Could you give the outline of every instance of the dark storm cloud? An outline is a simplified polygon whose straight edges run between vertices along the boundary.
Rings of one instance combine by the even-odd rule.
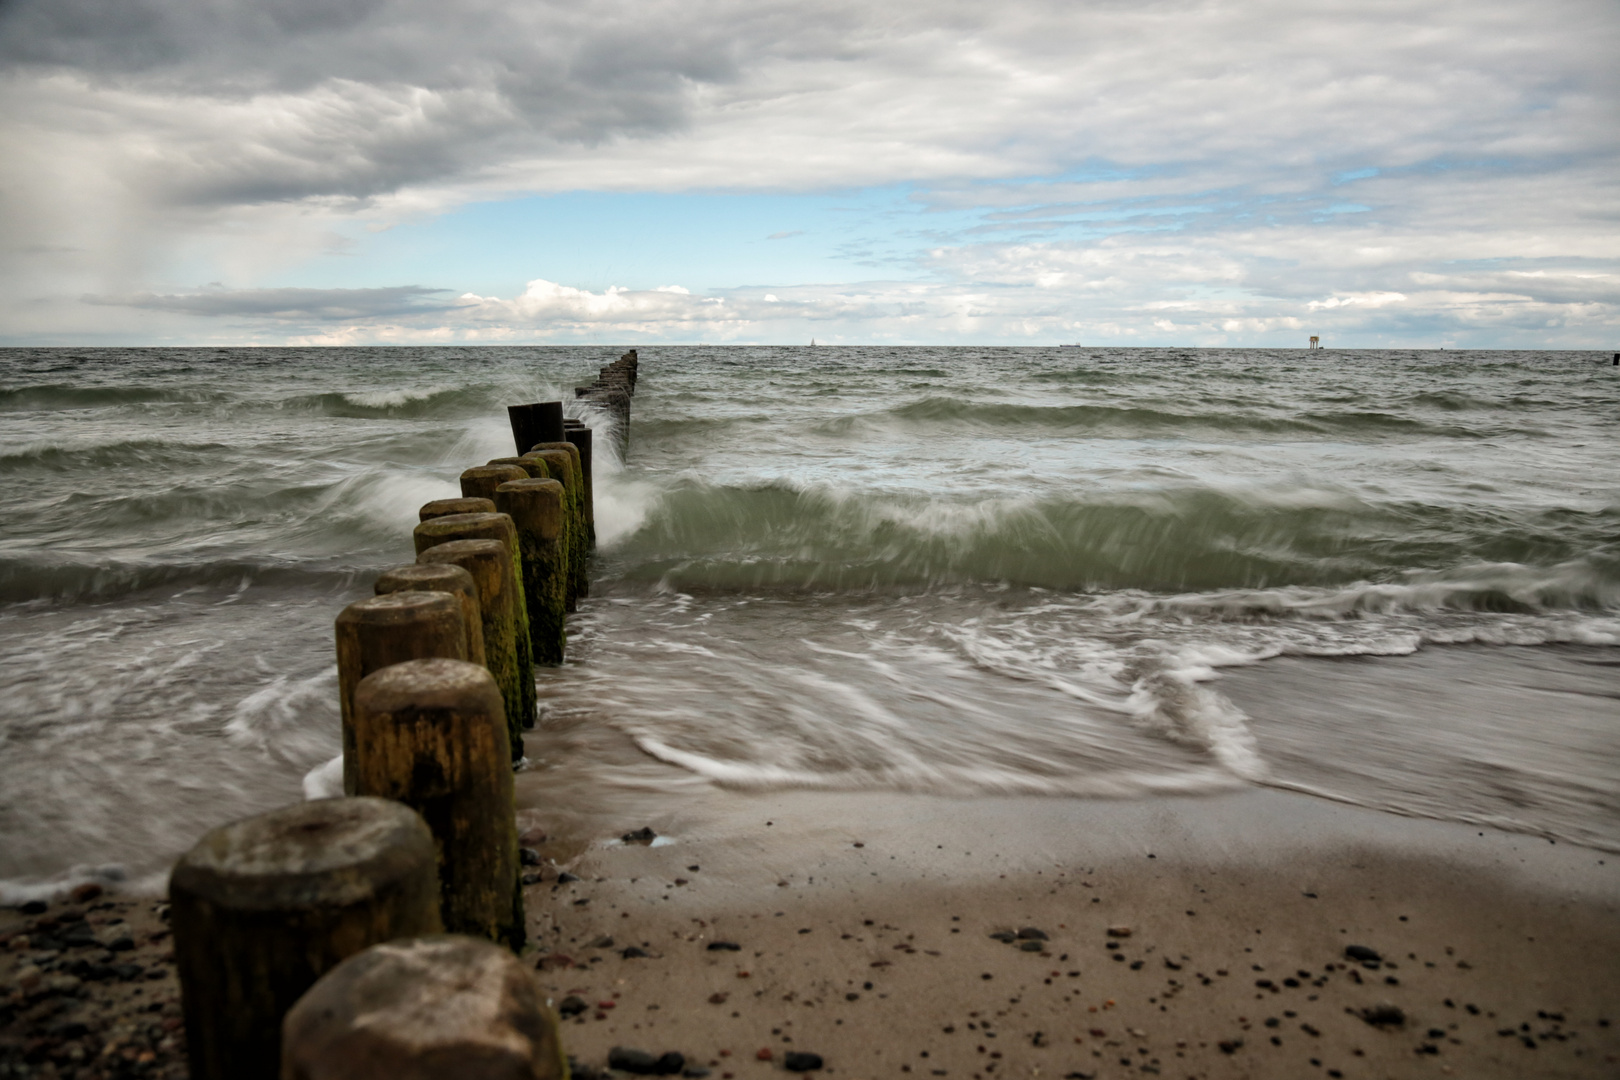
[[[449,311],[456,305],[443,302],[449,290],[402,286],[396,287],[344,289],[277,288],[236,290],[217,288],[186,294],[162,294],[144,293],[127,296],[84,296],[85,302],[102,306],[118,306],[210,317],[232,316],[300,320],[349,320],[416,315]]]

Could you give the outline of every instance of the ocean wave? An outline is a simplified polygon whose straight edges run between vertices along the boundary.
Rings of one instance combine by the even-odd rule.
[[[289,411],[313,412],[332,417],[355,419],[404,419],[428,417],[460,418],[481,415],[492,411],[508,388],[482,385],[460,386],[442,384],[419,389],[403,389],[333,392],[301,395],[281,400],[276,407]]]
[[[1137,405],[1075,404],[1046,406],[1015,403],[976,402],[948,396],[934,395],[884,410],[830,420],[818,425],[825,434],[846,435],[872,427],[899,425],[935,426],[939,425],[993,432],[1008,438],[1024,432],[1084,434],[1125,437],[1196,431],[1233,435],[1374,437],[1392,435],[1474,439],[1526,432],[1522,429],[1444,424],[1375,409],[1310,412],[1286,416],[1266,415],[1223,408],[1218,411],[1178,411]]]
[[[201,443],[173,442],[155,439],[138,439],[127,441],[73,445],[44,443],[26,446],[0,455],[0,475],[30,473],[72,473],[84,470],[131,468],[165,470],[193,467],[209,458],[239,453],[238,448],[215,442]]]
[[[157,588],[227,588],[246,584],[338,590],[349,587],[362,569],[350,566],[324,566],[230,558],[211,561],[132,562],[113,560],[82,562],[26,557],[0,557],[0,603],[55,602],[102,602]]]
[[[640,525],[612,551],[624,577],[681,588],[836,590],[994,582],[1060,589],[1137,589],[1156,593],[1349,585],[1368,581],[1411,587],[1413,567],[1444,575],[1480,564],[1514,565],[1536,585],[1520,589],[1503,570],[1487,585],[1445,592],[1450,602],[1478,610],[1516,611],[1546,607],[1609,609],[1620,601],[1620,506],[1580,515],[1566,510],[1511,518],[1499,511],[1398,503],[1377,504],[1334,492],[1236,492],[1199,488],[1055,497],[953,499],[774,484],[738,487],[689,482],[654,496]],[[1361,603],[1374,605],[1376,592],[1368,592]],[[1536,567],[1563,567],[1553,575]]]
[[[225,400],[224,393],[197,388],[183,389],[134,386],[124,387],[90,387],[61,384],[41,384],[30,386],[0,388],[0,411],[53,411],[124,406],[157,403],[207,403]]]

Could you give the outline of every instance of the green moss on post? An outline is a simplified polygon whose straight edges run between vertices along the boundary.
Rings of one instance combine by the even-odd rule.
[[[344,791],[354,795],[356,782],[352,704],[354,689],[365,676],[387,666],[423,657],[445,657],[466,661],[468,650],[462,605],[457,597],[439,592],[399,592],[352,603],[339,614],[335,624],[344,764]]]
[[[516,607],[518,600],[513,581],[511,561],[504,545],[498,540],[458,540],[434,546],[417,557],[420,564],[451,564],[469,573],[476,585],[482,619],[482,632],[486,653],[485,665],[500,688],[506,713],[513,761],[521,761],[524,755],[522,728],[533,727],[535,720],[535,685],[532,677],[527,680],[527,694],[518,655]]]
[[[196,1080],[279,1080],[282,1016],[322,975],[346,958],[375,944],[399,937],[437,933],[441,928],[434,840],[425,822],[407,806],[381,799],[355,798],[311,801],[212,829],[176,864],[169,885],[175,956],[180,982],[191,1076]]]
[[[567,494],[560,481],[529,479],[505,483],[496,490],[497,505],[514,521],[523,550],[524,588],[536,663],[555,665],[563,663],[566,643],[566,587],[568,572],[568,554],[565,512]]]
[[[467,539],[491,539],[499,541],[507,550],[511,569],[511,588],[515,597],[513,608],[516,628],[515,641],[523,701],[520,726],[533,727],[537,707],[534,674],[534,657],[524,584],[524,573],[517,531],[510,517],[503,513],[478,513],[447,516],[420,523],[414,530],[413,538],[419,561],[423,552],[444,543]]]
[[[484,498],[465,498],[459,498],[435,500],[425,504],[419,510],[419,521],[426,521],[439,517],[456,514],[479,513],[493,513],[495,508],[492,499]]]
[[[411,564],[386,571],[375,581],[374,592],[379,596],[399,592],[441,592],[456,596],[461,605],[467,641],[467,657],[470,662],[485,665],[487,661],[482,626],[481,608],[477,586],[471,574],[461,567],[451,564],[431,565]]]
[[[461,489],[464,497],[475,497],[493,500],[493,492],[500,484],[510,480],[527,478],[528,474],[521,466],[514,464],[492,464],[483,466],[477,466],[464,470],[460,477]]]
[[[432,659],[393,665],[368,675],[356,689],[354,702],[359,794],[397,800],[417,810],[433,833],[437,851],[441,917],[447,930],[474,935],[520,950],[524,940],[512,768],[504,709],[499,690],[486,668],[463,661]]]
[[[588,544],[584,521],[584,505],[579,452],[570,442],[540,444],[526,456],[527,460],[544,460],[553,477],[565,485],[567,501],[565,505],[569,558],[568,611],[576,611],[578,599],[588,594],[588,579],[587,572]]]

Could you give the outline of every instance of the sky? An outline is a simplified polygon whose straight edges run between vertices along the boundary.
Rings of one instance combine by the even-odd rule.
[[[0,0],[0,345],[716,344],[1133,345],[1303,347],[1311,334],[1331,347],[1620,348],[1620,6],[1612,1],[998,0],[869,3],[800,0]]]

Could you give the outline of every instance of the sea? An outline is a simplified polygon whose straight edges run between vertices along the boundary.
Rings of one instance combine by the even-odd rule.
[[[339,744],[332,620],[386,568],[410,561],[417,506],[458,492],[460,470],[515,451],[504,406],[555,398],[596,429],[594,584],[571,623],[569,662],[538,674],[543,709],[526,768],[546,767],[552,732],[602,731],[689,786],[1144,799],[1269,787],[1620,851],[1620,372],[1605,353],[1101,348],[644,347],[628,433],[575,403],[572,391],[623,350],[608,347],[7,349],[0,363],[0,901],[48,895],[81,880],[149,882],[212,826],[319,793]]]

